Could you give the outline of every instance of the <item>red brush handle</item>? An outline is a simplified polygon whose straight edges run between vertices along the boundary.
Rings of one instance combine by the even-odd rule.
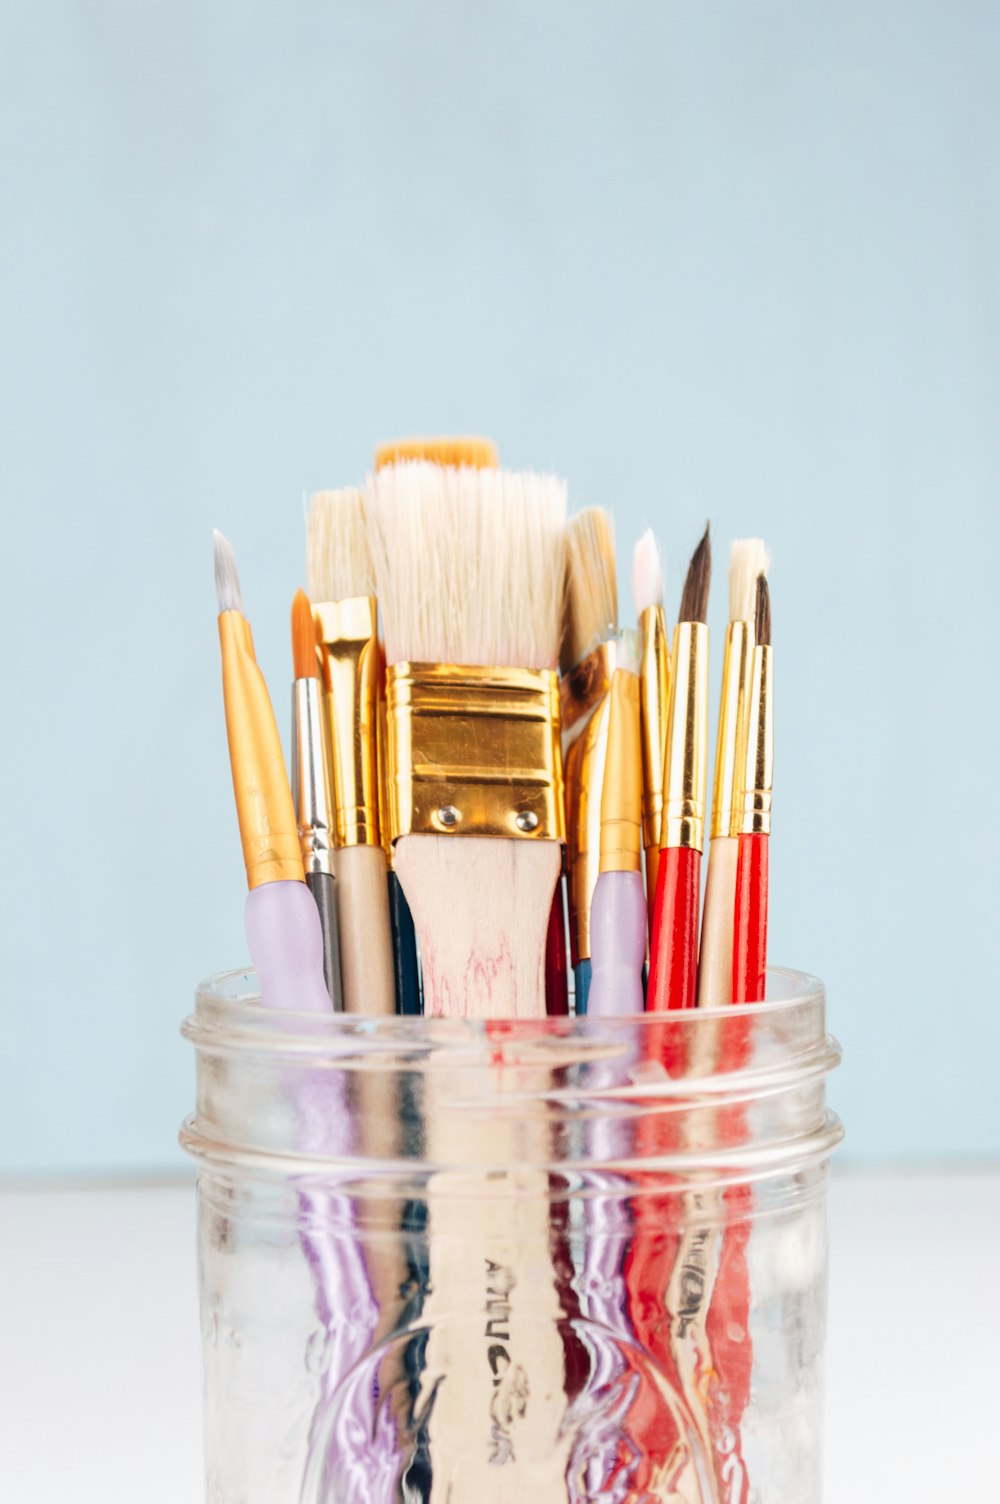
[[[545,995],[547,1015],[567,1015],[569,1011],[568,1000],[568,969],[566,943],[565,885],[561,877],[555,888],[546,938],[545,963]]]
[[[660,854],[650,951],[650,969],[647,996],[647,1011],[694,1007],[696,1003],[701,852],[685,847],[665,847]]]
[[[736,886],[733,962],[733,1001],[738,1002],[764,1001],[766,978],[768,904],[768,836],[763,834],[741,834],[739,840]]]

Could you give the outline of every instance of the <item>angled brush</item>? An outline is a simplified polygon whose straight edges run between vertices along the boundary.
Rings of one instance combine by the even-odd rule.
[[[575,980],[576,1013],[586,1013],[591,971],[590,913],[597,878],[600,840],[600,807],[607,743],[608,695],[615,666],[618,613],[614,536],[611,515],[600,507],[590,507],[572,516],[567,527],[566,589],[560,659],[560,687],[565,771],[570,948]]]

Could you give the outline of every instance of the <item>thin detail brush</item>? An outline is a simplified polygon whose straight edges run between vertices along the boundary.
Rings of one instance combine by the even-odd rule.
[[[608,696],[615,667],[618,614],[614,535],[611,517],[603,508],[590,507],[571,517],[567,529],[566,591],[560,661],[562,676],[560,683],[565,768],[570,951],[574,970],[576,1013],[586,1013],[591,973],[590,915],[597,875],[600,840],[600,806],[607,746]]]
[[[671,655],[672,674],[667,725],[667,745],[661,850],[651,940],[647,1007],[651,1010],[694,1006],[696,1001],[700,868],[704,837],[708,726],[708,630],[706,622],[711,572],[710,536],[708,526],[693,555],[686,577]]]
[[[334,829],[335,821],[329,727],[323,703],[316,626],[308,596],[300,588],[292,601],[291,620],[294,677],[292,687],[291,787],[306,883],[314,898],[320,918],[324,943],[324,975],[335,1012],[343,1009],[339,936],[334,869]]]
[[[268,692],[255,658],[250,625],[244,617],[236,561],[230,544],[219,531],[213,533],[215,574],[226,721],[233,783],[249,892],[245,909],[246,933],[263,1000],[268,1007],[328,1013],[331,1005],[323,974],[323,938],[317,908],[306,886],[295,816],[280,740]]]
[[[720,707],[718,720],[709,847],[698,978],[698,1006],[723,1006],[732,1000],[732,954],[738,846],[739,800],[743,771],[739,754],[745,738],[747,709],[753,663],[755,598],[757,575],[767,570],[769,561],[764,541],[756,537],[732,542],[729,571],[729,620],[724,647]]]
[[[765,999],[766,977],[768,904],[768,849],[770,829],[773,774],[773,657],[769,587],[763,572],[756,581],[755,644],[749,698],[742,780],[733,950],[732,995],[734,1002],[757,1002]]]
[[[309,591],[321,646],[320,655],[331,735],[336,819],[336,885],[345,1011],[377,1015],[394,1014],[396,1005],[385,854],[380,841],[378,814],[377,734],[379,654],[374,586],[362,492],[352,488],[316,493],[307,516],[307,568]]]
[[[636,545],[633,558],[633,596],[641,642],[640,687],[643,786],[642,805],[648,927],[651,932],[658,873],[663,804],[666,733],[670,678],[670,646],[667,638],[663,601],[664,590],[662,562],[653,530],[647,529]]]

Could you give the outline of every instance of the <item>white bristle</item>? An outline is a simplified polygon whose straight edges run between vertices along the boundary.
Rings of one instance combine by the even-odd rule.
[[[560,667],[564,673],[569,671],[598,646],[615,635],[618,623],[616,564],[613,521],[610,514],[601,507],[588,507],[571,517],[567,526],[566,565],[566,594],[563,639],[561,646]]]
[[[757,576],[761,573],[767,574],[770,564],[770,558],[763,539],[757,538],[733,540],[731,547],[728,582],[729,586],[729,605],[730,621],[753,621],[755,617],[756,587]]]
[[[220,531],[213,529],[214,575],[219,613],[231,610],[242,612],[242,601],[239,577],[234,552],[230,543]]]
[[[403,461],[383,468],[368,480],[369,528],[388,663],[405,661],[535,668],[554,667],[559,647],[565,564],[566,486],[558,477],[493,469],[447,468],[421,461]]]
[[[640,638],[637,630],[630,628],[624,628],[619,631],[617,643],[616,668],[638,676],[640,665]]]
[[[637,618],[641,616],[642,612],[652,606],[662,606],[664,599],[664,578],[660,551],[652,529],[647,529],[635,545],[633,560],[633,599]]]
[[[375,594],[374,574],[367,525],[364,495],[359,488],[350,487],[314,493],[307,517],[307,583],[309,596],[313,602],[338,601]]]

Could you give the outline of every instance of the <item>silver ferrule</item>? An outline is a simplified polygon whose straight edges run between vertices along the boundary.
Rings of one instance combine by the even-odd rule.
[[[303,864],[305,872],[334,874],[334,805],[332,789],[332,764],[328,722],[324,712],[321,680],[313,677],[294,679],[292,687],[292,722],[291,787]]]

